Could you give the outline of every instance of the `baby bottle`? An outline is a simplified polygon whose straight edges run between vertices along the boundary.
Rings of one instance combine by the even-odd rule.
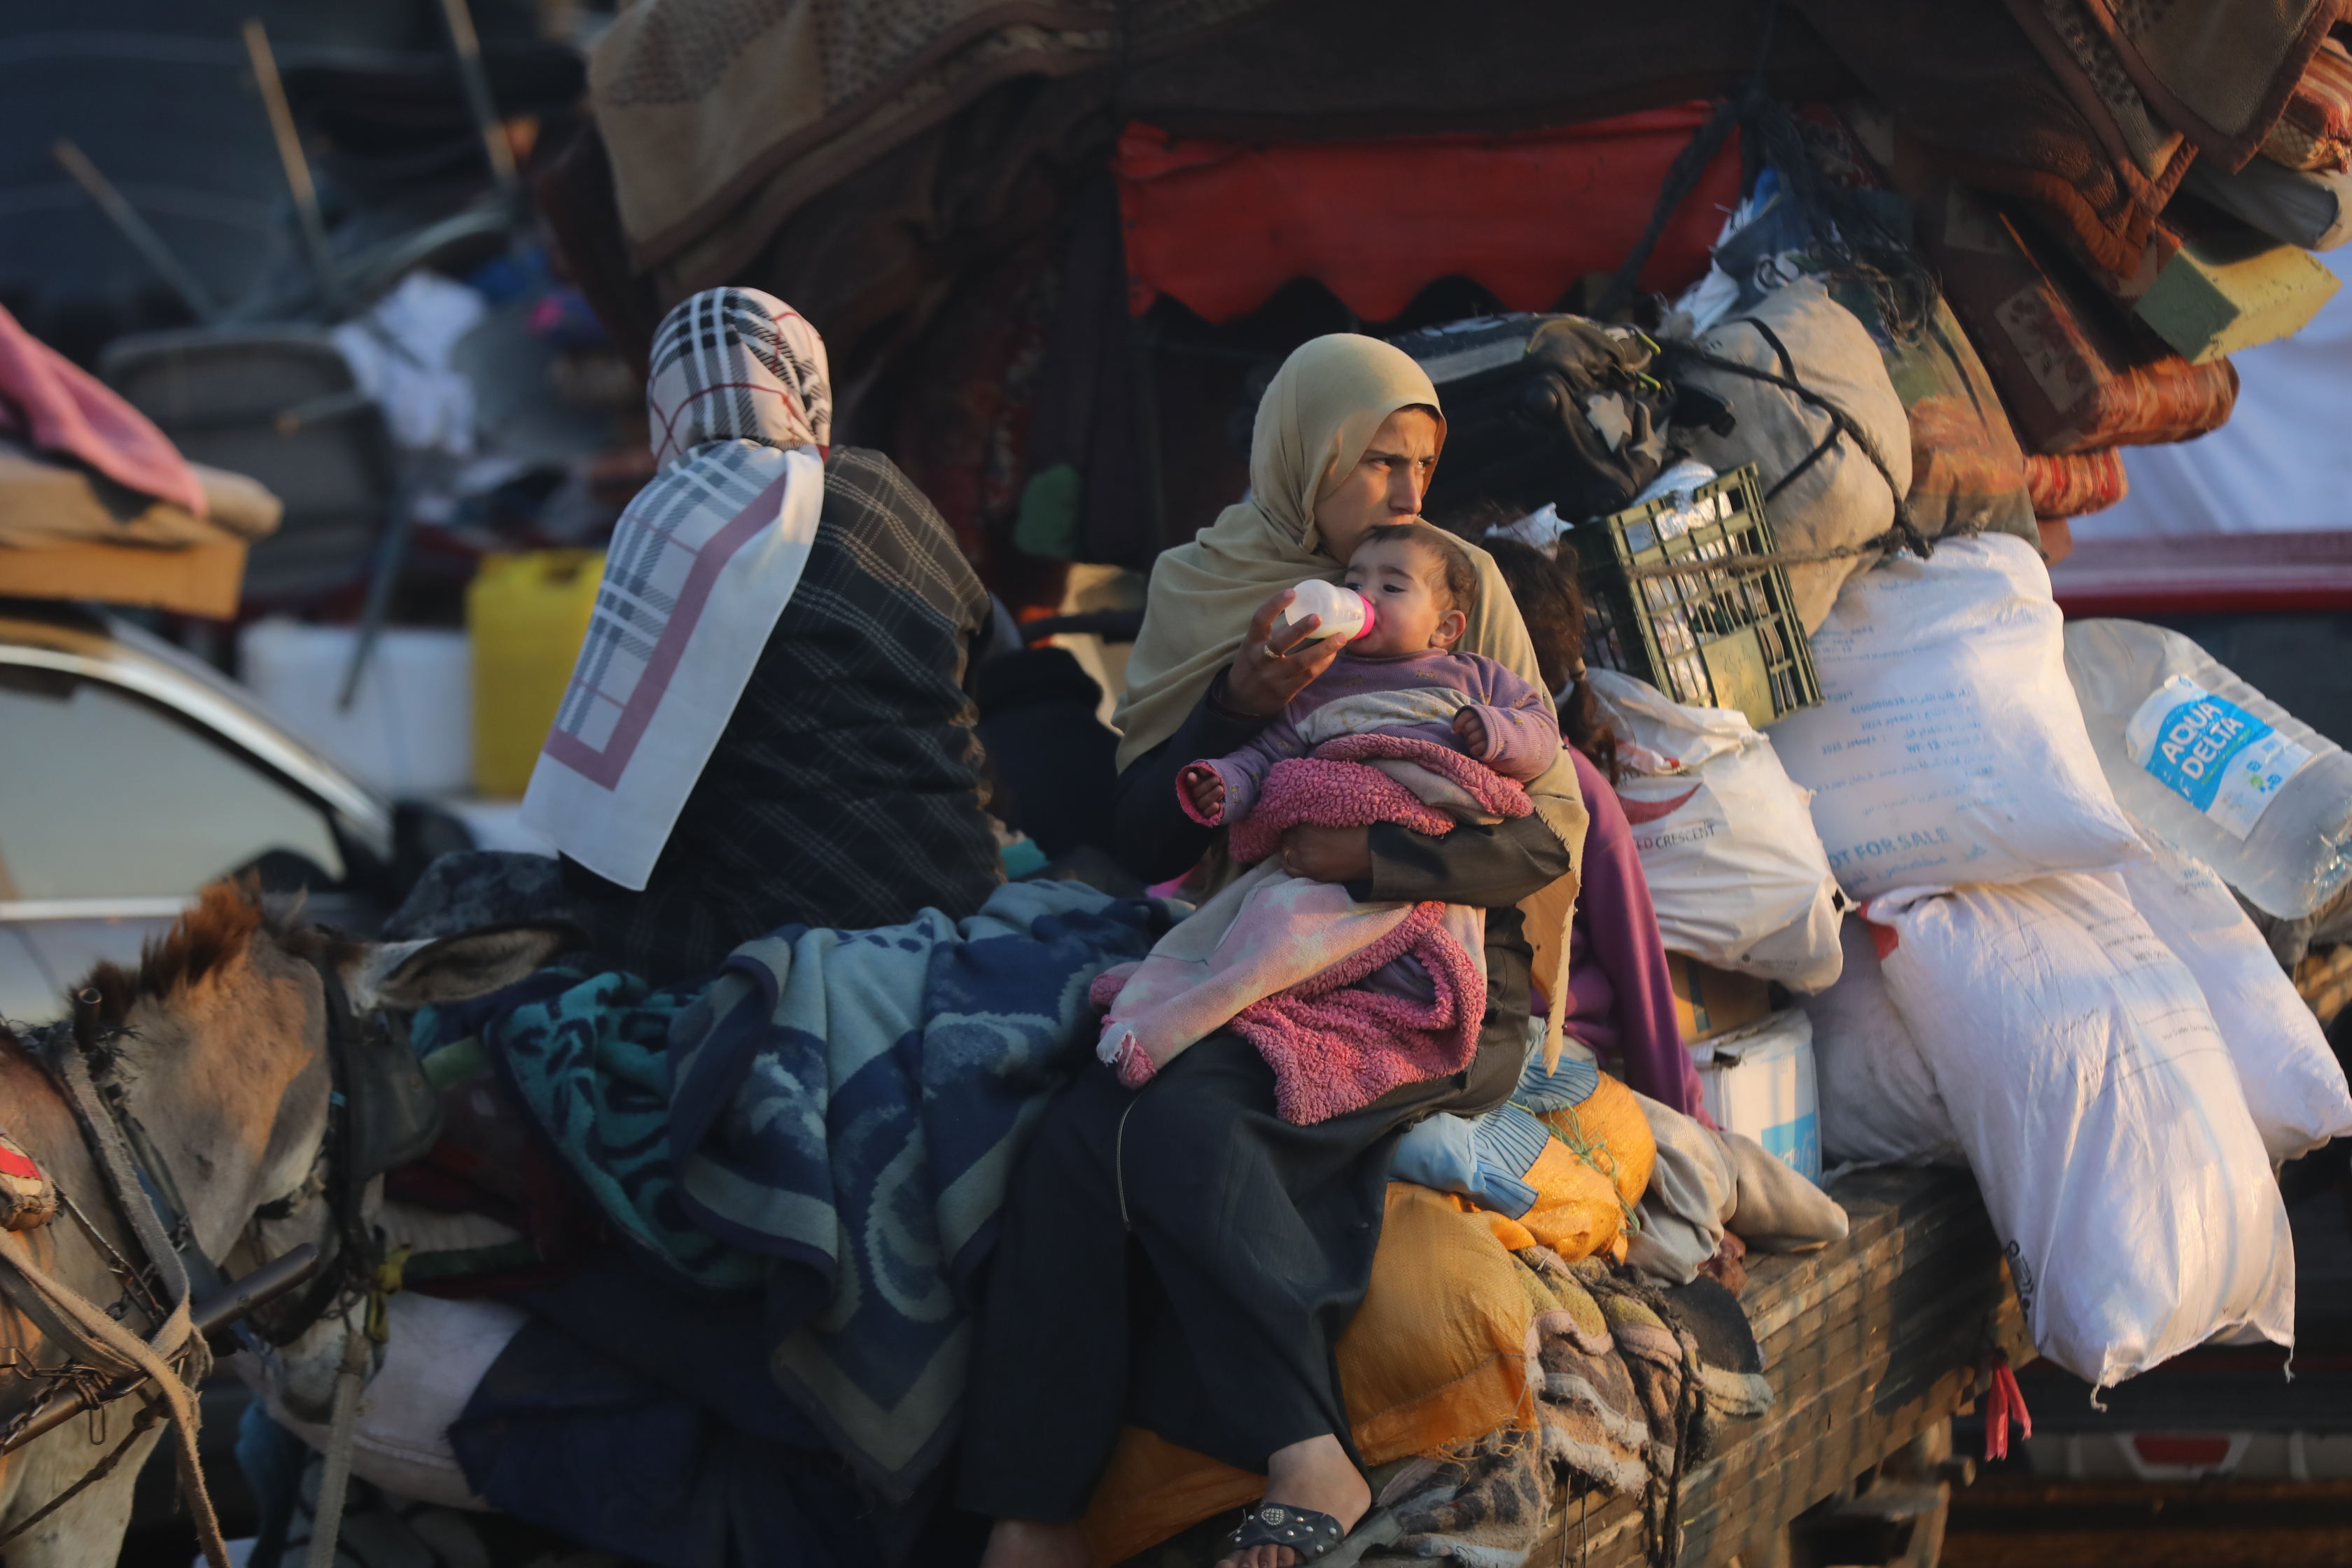
[[[1311,616],[1319,617],[1319,625],[1311,640],[1319,641],[1338,635],[1344,641],[1354,641],[1370,633],[1377,617],[1372,604],[1354,590],[1319,579],[1309,579],[1294,585],[1295,598],[1285,613],[1285,626],[1294,626]]]

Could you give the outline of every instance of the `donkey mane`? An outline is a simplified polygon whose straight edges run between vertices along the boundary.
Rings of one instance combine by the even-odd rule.
[[[142,996],[161,1001],[232,964],[247,952],[257,932],[295,956],[339,964],[360,952],[363,945],[339,933],[301,921],[301,899],[265,897],[255,876],[216,880],[203,888],[197,904],[183,913],[167,932],[145,942],[136,971],[101,960],[77,988],[98,993],[98,1022],[121,1026]]]

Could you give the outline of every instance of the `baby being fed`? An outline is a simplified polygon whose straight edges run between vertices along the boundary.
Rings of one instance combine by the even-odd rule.
[[[1188,763],[1176,780],[1180,802],[1201,822],[1231,826],[1227,848],[1242,873],[1163,936],[1148,957],[1100,998],[1109,1007],[1097,1053],[1137,1088],[1192,1045],[1223,1028],[1253,1043],[1274,1071],[1279,1114],[1301,1125],[1364,1108],[1395,1087],[1464,1072],[1477,1057],[1488,992],[1486,931],[1492,911],[1475,905],[1360,891],[1289,871],[1282,836],[1294,827],[1395,826],[1433,837],[1530,813],[1526,785],[1561,758],[1557,716],[1546,692],[1487,657],[1454,651],[1476,607],[1480,583],[1469,550],[1427,524],[1373,528],[1349,559],[1344,583],[1368,606],[1364,629],[1253,742],[1227,756]],[[1352,629],[1356,605],[1342,590],[1329,625],[1337,637]]]
[[[1183,804],[1197,819],[1212,825],[1240,822],[1249,815],[1269,770],[1283,759],[1309,756],[1317,747],[1343,734],[1392,734],[1446,745],[1522,784],[1536,778],[1559,759],[1561,744],[1554,703],[1539,688],[1487,657],[1453,651],[1477,605],[1478,577],[1468,555],[1450,536],[1427,524],[1391,524],[1371,529],[1350,557],[1343,583],[1370,605],[1370,624],[1255,741],[1223,758],[1192,763],[1178,777]]]

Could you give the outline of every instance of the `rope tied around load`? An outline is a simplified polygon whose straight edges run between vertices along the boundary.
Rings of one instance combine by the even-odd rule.
[[[1924,561],[1932,557],[1933,543],[1916,524],[1906,498],[1905,488],[1895,482],[1889,464],[1874,438],[1851,414],[1829,398],[1793,377],[1748,365],[1676,340],[1661,346],[1669,358],[1753,380],[1782,389],[1824,413],[1834,427],[1830,437],[1773,489],[1777,492],[1822,455],[1837,436],[1843,435],[1869,460],[1886,485],[1893,502],[1894,522],[1889,530],[1858,544],[1822,552],[1798,552],[1827,560],[1872,552],[1890,556],[1906,549]]]

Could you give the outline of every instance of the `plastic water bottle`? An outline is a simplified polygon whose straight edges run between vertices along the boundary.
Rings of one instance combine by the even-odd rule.
[[[1295,585],[1293,601],[1285,613],[1284,625],[1295,626],[1310,616],[1319,617],[1319,625],[1310,641],[1319,641],[1338,635],[1344,641],[1354,641],[1370,633],[1376,622],[1376,613],[1371,603],[1355,591],[1320,579],[1309,579]]]
[[[2165,628],[2127,620],[2089,619],[2066,625],[2065,659],[2096,754],[2120,804],[2145,830],[2212,869],[2252,903],[2279,919],[2301,919],[2323,905],[2352,879],[2352,757],[2217,663],[2190,638]]]

